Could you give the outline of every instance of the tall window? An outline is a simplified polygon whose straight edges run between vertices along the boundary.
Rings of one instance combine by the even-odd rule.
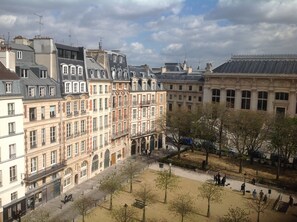
[[[26,69],[21,69],[21,75],[19,75],[23,78],[28,78],[28,70]]]
[[[9,147],[9,158],[11,159],[15,159],[16,157],[16,144],[10,144]]]
[[[56,107],[57,106],[53,105],[51,106],[50,107],[50,117],[52,118],[56,116]]]
[[[81,133],[84,133],[86,129],[85,122],[85,120],[81,120]]]
[[[226,106],[230,108],[234,108],[235,104],[235,90],[227,90],[226,101]]]
[[[98,157],[98,155],[96,155],[93,157],[92,164],[92,172],[96,171],[97,170],[98,170],[99,163],[98,165],[99,162]]]
[[[39,95],[40,97],[44,97],[46,93],[45,89],[46,88],[42,86],[40,87],[39,88]]]
[[[163,106],[160,106],[160,116],[164,115],[163,114]]]
[[[86,91],[85,87],[85,83],[83,82],[81,82],[80,85],[80,92],[85,92]]]
[[[77,155],[79,154],[79,143],[78,142],[76,143],[75,144],[74,152],[76,156]]]
[[[72,136],[71,132],[72,133],[71,127],[71,123],[67,123],[66,126],[66,137],[68,138]]]
[[[151,110],[151,116],[155,116],[155,107],[152,107]]]
[[[8,115],[14,115],[15,113],[15,104],[13,103],[8,103]]]
[[[241,109],[250,109],[250,108],[251,92],[249,91],[243,90],[245,91],[242,91],[241,107]]]
[[[72,145],[68,145],[67,148],[67,158],[71,158],[72,156]]]
[[[85,161],[81,164],[81,168],[80,177],[83,177],[87,175],[87,162]]]
[[[136,124],[132,124],[132,135],[135,135],[136,133]]]
[[[108,109],[108,100],[109,99],[105,98],[105,109]]]
[[[55,87],[51,86],[49,88],[49,94],[50,96],[54,96],[55,94]]]
[[[220,101],[220,90],[218,89],[212,89],[212,102],[215,103],[219,103]]]
[[[266,111],[267,109],[267,108],[268,92],[264,91],[260,91],[259,93],[258,91],[258,102],[257,109],[260,110]]]
[[[84,153],[85,151],[85,141],[81,141],[81,153]]]
[[[151,121],[151,130],[154,131],[155,129],[155,121]]]
[[[67,93],[71,92],[71,83],[67,82],[65,84],[65,93]]]
[[[17,166],[16,165],[11,167],[10,168],[10,182],[16,181],[17,179]]]
[[[78,129],[78,121],[75,121],[74,124],[74,135],[78,135],[79,134]]]
[[[146,117],[146,108],[144,108],[146,107],[142,108],[142,109],[143,112],[142,117]]]
[[[36,148],[37,146],[37,139],[36,141],[37,132],[35,129],[34,131],[30,131],[30,147],[32,148]]]
[[[44,169],[46,166],[46,154],[44,154],[46,153],[42,154],[42,168]]]
[[[37,157],[33,157],[35,158],[31,158],[31,173],[37,172],[37,166],[38,162],[37,159],[38,161]]]
[[[97,100],[95,99],[93,99],[93,111],[97,111]]]
[[[6,82],[5,85],[5,92],[7,93],[11,93],[12,91],[12,83],[10,82]]]
[[[40,78],[47,78],[47,70],[41,70],[40,73]]]
[[[50,127],[50,137],[51,143],[57,142],[56,141],[56,127],[54,126],[55,127]]]
[[[105,128],[108,127],[108,115],[105,115],[104,118],[104,124]]]
[[[76,82],[74,83],[73,84],[73,92],[76,93],[78,92],[78,83]]]
[[[81,102],[81,112],[84,112],[85,110],[85,101],[83,99]]]
[[[22,51],[17,51],[17,59],[22,59]]]
[[[28,96],[30,97],[34,97],[35,95],[35,87],[28,87]]]
[[[53,165],[57,163],[57,151],[51,151],[51,165]]]
[[[98,127],[97,126],[97,118],[95,118],[97,117],[93,118],[93,131],[97,131]]]
[[[11,201],[16,200],[18,197],[18,193],[16,190],[15,192],[11,193]]]
[[[96,151],[98,149],[97,142],[97,136],[94,136],[93,139],[93,151]]]
[[[66,111],[67,115],[71,115],[71,104],[72,103],[68,102],[66,104]]]
[[[37,109],[35,108],[29,108],[29,117],[30,121],[36,120],[37,118]]]
[[[133,109],[133,119],[135,120],[137,117],[137,109]]]
[[[16,127],[15,126],[15,122],[12,122],[8,123],[8,130],[9,134],[15,134]]]
[[[46,141],[46,132],[45,128],[42,128],[41,131],[41,139],[42,145],[45,145]]]
[[[144,121],[142,124],[142,132],[143,134],[146,130],[146,123]]]

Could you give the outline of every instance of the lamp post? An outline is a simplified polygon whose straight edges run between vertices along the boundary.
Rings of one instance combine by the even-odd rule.
[[[125,202],[124,207],[125,210],[124,215],[124,221],[127,222],[127,208],[128,206]]]
[[[171,178],[171,171],[172,163],[169,163],[169,175]]]
[[[246,177],[246,175],[248,174],[244,173],[244,182],[243,195],[245,195],[245,194],[246,188],[245,190]]]

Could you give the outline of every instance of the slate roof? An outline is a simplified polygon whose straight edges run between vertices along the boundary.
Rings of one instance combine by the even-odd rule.
[[[105,69],[91,57],[86,57],[86,62],[87,70],[87,79],[92,80],[111,80],[111,77],[110,77]],[[100,70],[99,71],[99,72],[96,71]],[[90,72],[93,71],[93,73]]]
[[[20,79],[16,73],[12,72],[9,70],[0,62],[0,80],[16,80]]]
[[[111,74],[115,69],[115,73],[114,78],[112,75],[113,80],[127,81],[131,80],[130,79],[127,62],[126,57],[126,55],[122,53],[117,50],[112,50],[114,51],[106,51],[108,55],[109,65],[109,69]],[[113,55],[116,55],[117,57],[121,56],[123,59],[121,63],[117,60],[115,63],[113,60]]]
[[[297,74],[297,55],[239,55],[235,56],[232,56],[230,60],[224,63],[213,70],[213,73],[246,73],[269,74]]]
[[[32,52],[34,51],[33,48],[27,45],[19,44],[12,42],[9,43],[9,47],[10,47],[14,49],[24,51],[32,51]]]

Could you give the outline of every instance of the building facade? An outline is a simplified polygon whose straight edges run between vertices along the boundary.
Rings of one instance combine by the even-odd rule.
[[[194,110],[203,103],[203,91],[204,77],[202,71],[195,71],[193,72],[192,68],[187,66],[186,61],[182,64],[176,63],[165,63],[165,66],[155,72],[157,78],[159,82],[163,83],[164,87],[167,92],[167,110],[170,112],[179,108],[182,109],[186,109],[192,111]]]
[[[297,112],[296,82],[297,76],[297,55],[257,55],[241,56],[232,56],[229,61],[212,70],[209,64],[205,74],[205,80],[203,98],[204,103],[218,102],[236,110],[243,109],[243,110],[264,111],[271,113],[279,113],[285,115],[294,116]]]
[[[157,122],[159,118],[166,115],[166,92],[164,89],[162,84],[158,82],[156,76],[152,72],[147,65],[142,66],[129,66],[130,75],[131,77],[130,88],[130,92],[131,110],[130,121],[131,155],[140,154],[149,154],[155,149],[163,147],[164,139],[164,135],[156,130],[157,126]]]
[[[20,78],[14,73],[10,71],[0,62],[0,106],[2,107],[0,110],[0,122],[1,126],[0,133],[0,221],[11,221],[18,218],[18,215],[26,210],[25,187],[23,180],[25,172],[25,158],[23,116],[23,108],[22,97],[20,87]]]

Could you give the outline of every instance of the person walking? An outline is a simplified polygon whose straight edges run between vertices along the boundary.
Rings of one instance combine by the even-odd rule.
[[[257,197],[257,193],[255,188],[254,191],[252,193],[253,198],[256,199]]]
[[[261,190],[259,194],[260,200],[262,200],[264,196],[264,192]]]

